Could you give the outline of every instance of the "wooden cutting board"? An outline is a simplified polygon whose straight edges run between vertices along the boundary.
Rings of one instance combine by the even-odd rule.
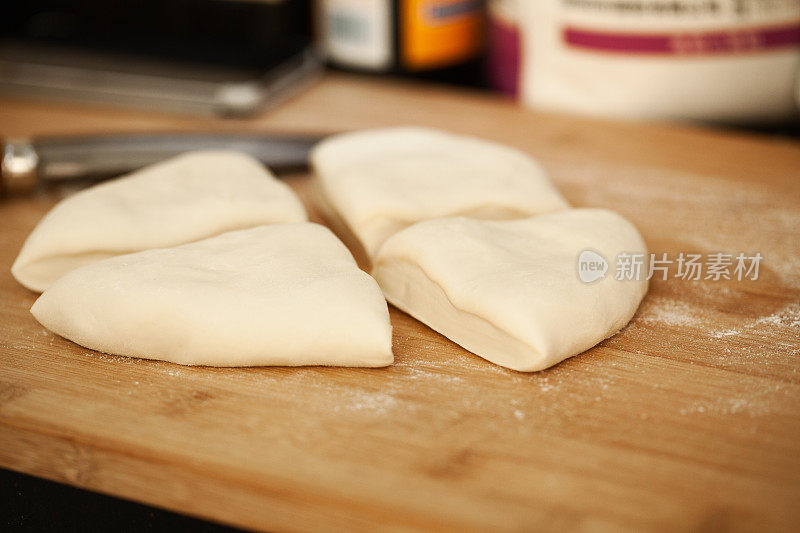
[[[226,121],[12,100],[0,100],[0,130],[4,135],[133,130],[142,131],[209,128],[264,131],[322,132],[398,124],[429,125],[506,142],[539,157],[569,201],[578,206],[600,206],[617,210],[639,226],[651,251],[674,258],[680,252],[762,253],[759,281],[656,280],[635,318],[622,332],[593,349],[544,372],[525,374],[505,370],[469,353],[393,308],[395,365],[385,369],[288,368],[195,368],[95,353],[49,333],[27,313],[36,296],[15,283],[8,270],[25,237],[55,200],[49,197],[7,200],[0,204],[0,465],[14,470],[248,528],[284,530],[398,529],[605,530],[797,530],[800,526],[800,151],[798,142],[684,127],[623,124],[524,111],[507,102],[475,94],[335,75],[276,111],[249,121]],[[307,178],[296,175],[289,182],[303,194]]]

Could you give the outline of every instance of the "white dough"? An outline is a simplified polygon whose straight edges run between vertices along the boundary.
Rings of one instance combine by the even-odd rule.
[[[33,305],[31,312],[43,326],[85,347],[108,353],[169,361],[189,365],[232,366],[278,365],[323,365],[376,367],[392,364],[391,331],[387,305],[375,280],[358,268],[348,249],[326,228],[312,222],[255,227],[172,248],[156,249],[116,257],[75,269],[51,285]]]
[[[646,254],[645,244],[634,226],[616,213],[600,209],[576,209],[513,221],[486,221],[464,218],[439,219],[419,223],[406,229],[387,240],[376,259],[373,274],[390,302],[467,349],[497,364],[520,371],[538,371],[584,351],[617,332],[630,320],[647,290],[646,261],[639,280],[615,280],[616,260],[619,253]],[[578,257],[583,250],[591,250],[607,259],[608,270],[605,276],[591,283],[582,282],[578,276]]]
[[[328,218],[336,217],[332,222],[348,233],[344,238],[355,238],[370,258],[374,257],[380,246],[389,236],[418,221],[447,216],[466,216],[483,219],[514,219],[566,208],[567,204],[550,183],[538,163],[522,152],[496,143],[424,128],[401,127],[348,133],[334,136],[317,145],[311,153],[311,162],[315,171],[315,185]]]
[[[126,176],[91,187],[61,201],[42,220],[27,239],[12,268],[12,273],[19,282],[30,289],[40,292],[61,276],[78,267],[117,255],[154,248],[167,247],[203,239],[229,231],[266,224],[305,221],[307,216],[301,203],[288,186],[274,178],[258,161],[242,153],[226,151],[204,151],[188,153],[148,167]]]

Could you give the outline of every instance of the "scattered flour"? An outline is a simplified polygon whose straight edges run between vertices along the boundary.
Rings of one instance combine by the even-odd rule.
[[[762,325],[783,326],[787,326],[796,328],[800,328],[800,303],[790,303],[780,310],[768,316],[760,318],[754,322],[755,324]]]
[[[725,337],[741,335],[743,330],[737,329],[726,329],[714,332],[710,335],[712,338],[719,339],[725,338]]]
[[[397,405],[397,401],[395,397],[386,393],[357,393],[350,398],[350,402],[345,404],[345,409],[352,411],[368,411],[377,414],[385,414]]]
[[[711,332],[710,337],[716,339],[723,339],[727,337],[747,335],[758,329],[780,327],[800,328],[800,303],[790,303],[772,314],[765,316],[746,322],[737,328],[725,329]]]
[[[787,399],[792,393],[781,384],[773,384],[763,386],[748,392],[746,396],[732,396],[692,402],[689,406],[680,409],[680,414],[685,416],[690,415],[699,415],[720,416],[743,415],[753,418],[768,415],[774,412],[777,406],[787,403]]]
[[[691,326],[696,325],[700,322],[700,318],[696,309],[684,302],[671,298],[657,296],[647,300],[639,314],[635,320],[646,325],[651,325],[658,323],[673,326]]]
[[[461,377],[448,374],[444,374],[433,370],[426,370],[409,366],[406,369],[408,373],[407,378],[417,380],[417,379],[453,383],[459,383],[465,381]]]

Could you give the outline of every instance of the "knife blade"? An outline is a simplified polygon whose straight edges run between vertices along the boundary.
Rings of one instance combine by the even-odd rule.
[[[253,134],[211,133],[156,133],[152,134],[107,134],[54,137],[42,137],[31,139],[10,139],[2,143],[2,158],[0,162],[0,194],[28,190],[40,184],[62,183],[81,178],[100,179],[122,175],[147,165],[161,161],[187,151],[215,149],[235,150],[247,153],[260,161],[278,175],[307,168],[309,151],[323,136],[296,136]]]

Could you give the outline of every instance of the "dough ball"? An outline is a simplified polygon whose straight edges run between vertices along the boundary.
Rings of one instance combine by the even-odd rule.
[[[44,327],[83,346],[106,353],[169,361],[182,364],[218,366],[313,365],[376,367],[392,364],[391,331],[387,305],[375,280],[359,269],[349,251],[327,228],[310,222],[259,227],[231,232],[194,243],[118,256],[73,270],[52,284],[33,305],[31,312]]]
[[[445,216],[464,216],[482,219],[515,219],[567,208],[568,204],[554,188],[537,162],[522,152],[496,143],[425,128],[401,127],[336,135],[318,144],[311,153],[311,162],[315,172],[315,187],[325,215],[349,244],[358,243],[370,258],[374,257],[382,243],[391,235],[416,222]]]
[[[603,209],[573,209],[526,219],[510,221],[487,221],[465,218],[438,219],[416,224],[396,234],[385,243],[376,259],[373,274],[390,302],[473,353],[502,366],[521,371],[541,370],[588,349],[618,331],[631,319],[647,290],[646,260],[638,280],[616,280],[618,254],[646,254],[645,244],[634,226],[618,214]],[[582,259],[596,263],[584,278],[592,281],[582,281],[578,269],[579,255],[587,250]],[[608,266],[603,276],[602,261]]]
[[[229,231],[267,224],[306,221],[307,216],[301,203],[288,186],[278,180],[256,160],[242,153],[227,151],[202,151],[188,153],[150,166],[126,176],[90,187],[61,201],[42,220],[27,239],[12,268],[13,275],[21,284],[39,293],[66,273],[78,267],[118,255],[154,248],[173,246],[214,236]]]

